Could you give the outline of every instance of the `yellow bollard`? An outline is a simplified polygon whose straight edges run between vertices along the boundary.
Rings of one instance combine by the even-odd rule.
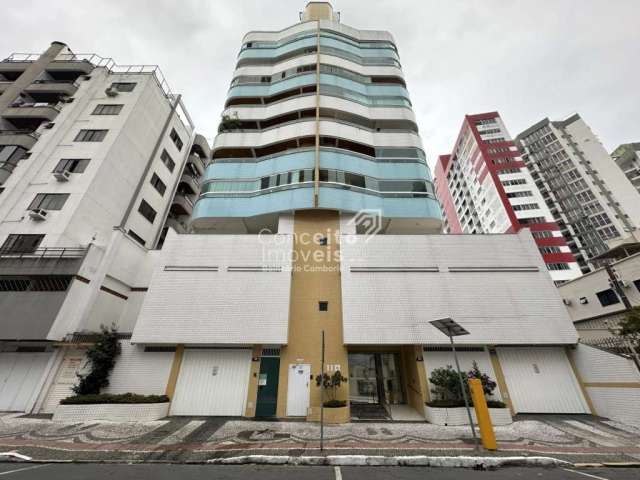
[[[489,450],[497,450],[497,445],[494,431],[483,390],[481,381],[478,379],[470,379],[468,381],[479,428],[482,443],[485,448]]]

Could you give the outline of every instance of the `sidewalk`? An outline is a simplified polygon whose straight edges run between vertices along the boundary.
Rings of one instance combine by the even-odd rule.
[[[113,423],[107,422],[59,423],[40,418],[26,418],[18,414],[0,414],[0,452],[15,451],[38,460],[57,461],[129,461],[204,462],[213,459],[257,454],[298,456],[319,455],[319,425],[305,422],[269,422],[211,417],[173,417],[148,423]],[[496,453],[481,452],[485,456],[548,456],[572,462],[627,462],[640,460],[640,429],[593,417],[548,415],[526,417],[508,426],[495,428],[499,449]],[[411,423],[355,423],[325,427],[325,455],[419,455],[450,456],[475,454],[469,427],[444,427],[421,422]]]

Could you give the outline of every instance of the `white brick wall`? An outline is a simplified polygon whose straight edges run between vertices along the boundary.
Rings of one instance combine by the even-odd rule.
[[[283,344],[287,341],[289,302],[290,294],[292,237],[288,235],[263,236],[255,235],[178,235],[170,230],[153,275],[132,339],[134,343],[236,344],[243,345],[258,343]],[[227,267],[264,267],[280,267],[281,271],[227,271]],[[181,267],[183,271],[165,271],[165,266]],[[217,267],[217,271],[197,269],[199,267]]]
[[[448,339],[427,322],[444,317],[452,317],[471,333],[456,340],[462,344],[572,344],[577,342],[577,335],[528,229],[516,235],[443,235],[403,236],[381,235],[368,239],[362,236],[343,236],[341,247],[344,339],[346,344],[435,344],[448,343]],[[440,272],[351,272],[349,267],[438,267]],[[451,267],[537,267],[539,271],[450,272]]]
[[[598,415],[624,422],[640,425],[640,373],[633,361],[590,346],[579,344],[576,349],[570,351],[583,382],[587,384],[586,390]],[[615,387],[614,384],[630,384],[629,388],[625,387]]]

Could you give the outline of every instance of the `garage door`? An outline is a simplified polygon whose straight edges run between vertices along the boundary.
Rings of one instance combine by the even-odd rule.
[[[519,348],[498,348],[497,352],[514,409],[518,413],[589,413],[588,408],[563,348],[559,347]]]
[[[73,394],[72,388],[78,383],[77,373],[86,373],[88,369],[84,350],[77,350],[71,349],[66,352],[61,364],[56,374],[41,408],[39,413],[53,413],[61,400]]]
[[[181,367],[171,407],[171,415],[178,415],[242,416],[244,413],[250,373],[251,359],[251,350],[243,350],[185,349]]]
[[[29,406],[38,388],[48,362],[53,354],[46,352],[5,352],[0,354],[0,411],[15,411],[24,412]]]

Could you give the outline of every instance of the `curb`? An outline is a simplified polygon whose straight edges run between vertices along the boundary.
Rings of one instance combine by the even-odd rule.
[[[392,457],[359,455],[300,456],[302,457],[287,456],[249,455],[234,457],[212,459],[206,462],[210,464],[233,465],[253,464],[264,465],[326,466],[409,466],[487,469],[517,466],[540,467],[574,466],[571,462],[548,457],[481,457],[459,456],[455,457],[439,456],[396,456]]]

